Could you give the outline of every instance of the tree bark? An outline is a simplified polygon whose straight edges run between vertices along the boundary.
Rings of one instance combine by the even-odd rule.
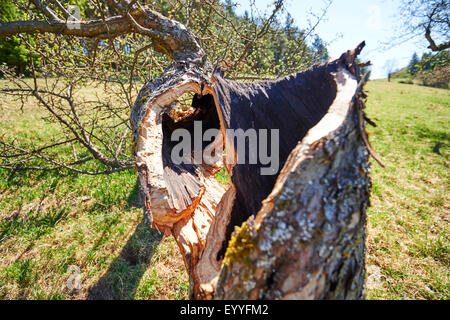
[[[363,47],[363,43],[355,49],[344,53],[340,58],[279,80],[247,83],[225,80],[220,69],[212,71],[194,66],[171,67],[160,79],[145,86],[139,95],[131,116],[136,142],[135,153],[139,176],[140,193],[145,205],[145,213],[152,226],[174,236],[180,248],[190,279],[190,298],[202,299],[359,299],[364,297],[364,245],[366,229],[366,209],[369,204],[370,185],[368,153],[374,154],[366,136],[362,82],[355,59]],[[278,129],[280,133],[279,152],[281,170],[274,175],[261,175],[262,163],[250,164],[236,164],[236,158],[240,156],[227,129]],[[194,134],[194,121],[202,121],[203,129],[216,128],[221,132],[210,145],[202,144],[202,150],[219,145],[227,153],[214,164],[174,164],[170,156],[175,144],[169,140],[174,129],[183,128]],[[169,116],[181,96],[187,92],[193,93],[192,109],[176,121]],[[216,181],[214,174],[224,166],[231,177],[231,185],[226,187]]]

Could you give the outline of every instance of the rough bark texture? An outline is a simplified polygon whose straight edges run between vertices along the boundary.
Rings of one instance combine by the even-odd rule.
[[[191,283],[191,298],[274,299],[326,298],[353,299],[363,298],[365,215],[369,200],[370,187],[368,154],[372,152],[366,136],[359,68],[354,60],[364,44],[344,54],[340,58],[279,80],[247,83],[225,80],[220,69],[211,73],[199,68],[173,65],[161,78],[143,88],[133,109],[132,122],[136,139],[136,155],[141,195],[145,203],[145,212],[152,226],[174,236],[182,252]],[[226,156],[214,165],[173,164],[169,155],[173,147],[170,136],[175,128],[184,128],[192,133],[194,120],[203,120],[204,130],[217,127],[221,132],[212,143],[227,149]],[[281,170],[274,175],[260,175],[261,163],[248,164],[248,145],[246,151],[246,164],[236,164],[237,150],[226,129],[280,129],[279,153]],[[168,116],[180,96],[187,92],[195,93],[192,105],[195,110],[176,121]],[[227,189],[215,180],[214,173],[224,165],[231,176],[231,184]],[[202,149],[211,147],[203,143]]]

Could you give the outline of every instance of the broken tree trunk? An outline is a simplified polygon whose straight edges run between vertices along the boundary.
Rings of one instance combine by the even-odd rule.
[[[159,79],[145,85],[138,96],[131,118],[136,144],[135,149],[140,193],[145,205],[145,214],[152,226],[175,238],[181,251],[190,280],[190,297],[197,299],[359,299],[364,297],[364,253],[366,210],[369,203],[370,186],[368,154],[372,151],[366,137],[362,82],[355,59],[363,47],[363,43],[355,49],[347,52],[339,58],[278,80],[246,83],[226,80],[220,68],[211,72],[196,65],[174,63]],[[253,142],[260,146],[263,138],[269,141],[266,148],[277,156],[279,166],[269,169],[261,158],[251,162],[250,144],[238,150],[235,137],[230,129],[279,131],[279,140],[258,135]],[[170,139],[178,128],[193,135],[192,147],[199,146],[202,151],[201,161],[176,164],[172,154],[178,144]],[[201,134],[210,129],[220,130],[211,142],[205,142],[197,135],[197,121],[201,121]],[[229,186],[216,181],[215,173],[225,167],[231,179]],[[180,99],[188,93],[193,96],[191,108],[180,108]],[[212,149],[215,161],[206,163],[204,158]],[[225,149],[223,157],[216,155]],[[198,158],[194,151],[189,157]]]

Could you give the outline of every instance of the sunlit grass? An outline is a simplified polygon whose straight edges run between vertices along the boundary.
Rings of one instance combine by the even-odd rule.
[[[371,133],[371,142],[386,164],[386,169],[382,169],[374,161],[372,174],[373,182],[372,205],[368,212],[369,221],[368,250],[367,262],[368,268],[368,298],[376,299],[450,299],[450,250],[449,231],[450,213],[449,192],[450,102],[450,91],[414,85],[402,84],[383,81],[372,81],[367,84],[368,98],[367,114],[379,125],[375,128],[368,128]],[[440,147],[438,153],[435,148],[438,143]]]
[[[139,206],[137,191],[137,175],[132,169],[109,175],[91,176],[72,173],[65,170],[42,172],[22,171],[13,173],[0,169],[0,257],[0,298],[5,299],[133,299],[183,299],[187,297],[188,281],[177,245],[172,237],[162,239],[162,234],[143,223],[142,210]],[[41,119],[43,113],[31,98],[21,111],[19,104],[11,99],[3,97],[0,103],[0,134],[8,138],[14,137],[21,143],[32,139],[38,144],[45,144],[58,129]],[[67,288],[67,281],[71,275],[67,269],[72,265],[80,268],[82,279],[80,291]],[[86,87],[85,98],[91,98],[96,92]],[[71,153],[70,149],[60,148],[59,153]],[[0,86],[7,85],[5,81],[0,81]]]

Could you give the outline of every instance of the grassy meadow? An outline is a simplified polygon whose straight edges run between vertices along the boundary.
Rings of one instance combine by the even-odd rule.
[[[133,169],[105,176],[87,176],[64,171],[36,172],[10,172],[0,168],[0,299],[187,299],[189,283],[177,245],[172,237],[163,238],[161,234],[144,224],[137,197],[136,174]],[[366,87],[368,95],[367,112],[369,117],[377,123],[377,128],[368,127],[372,144],[387,165],[384,170],[374,162],[372,167],[373,191],[368,217],[367,261],[368,279],[368,299],[450,299],[450,243],[449,238],[450,204],[449,198],[450,114],[450,91],[378,80],[369,82]],[[21,113],[14,101],[0,99],[0,135],[14,135],[17,139],[39,136],[43,145],[51,130],[41,118],[37,107],[31,102]],[[69,289],[67,283],[75,275],[68,268],[75,265],[81,272],[81,289]],[[5,82],[0,81],[0,86],[6,86]]]
[[[371,142],[386,164],[385,170],[373,162],[372,180],[373,184],[371,206],[368,213],[367,269],[368,273],[368,297],[372,299],[450,299],[450,242],[449,235],[450,207],[449,194],[450,118],[450,90],[382,81],[370,81],[367,86],[368,99],[367,114],[379,125],[375,128],[369,127]]]

